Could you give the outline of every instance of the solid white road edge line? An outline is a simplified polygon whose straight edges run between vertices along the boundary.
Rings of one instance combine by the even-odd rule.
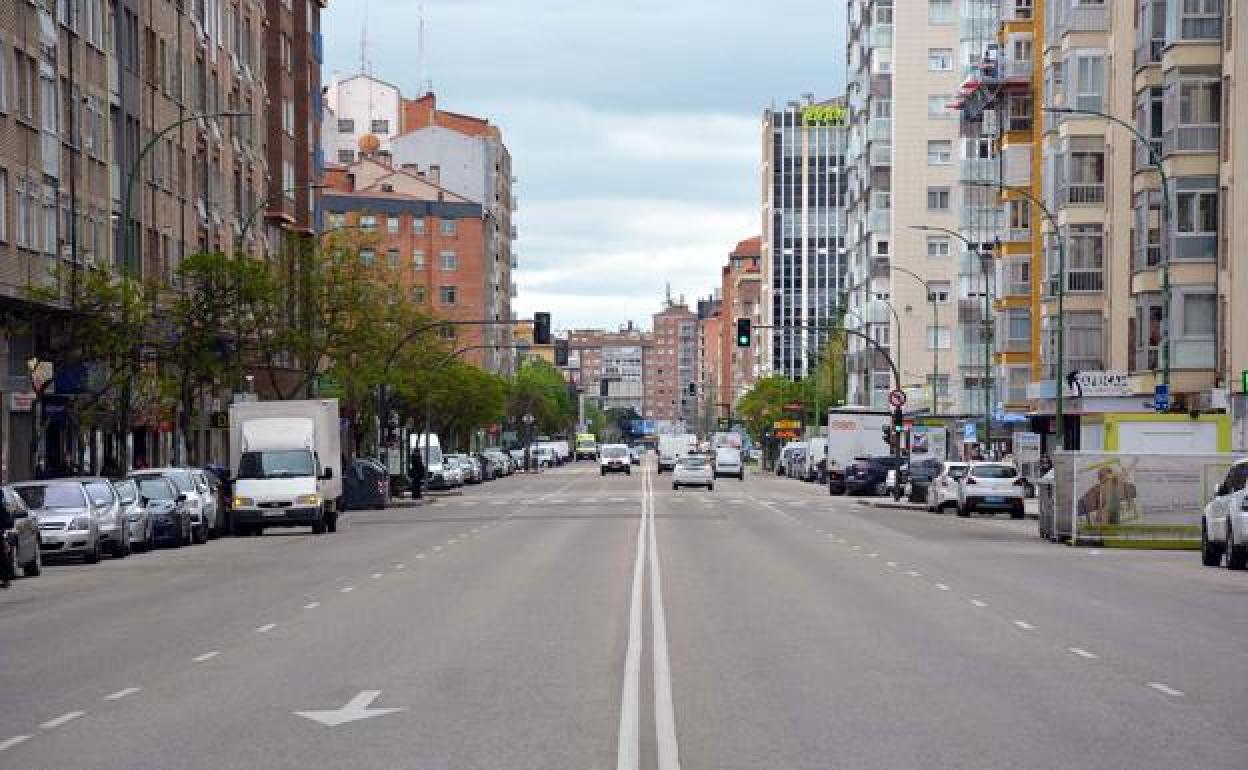
[[[621,696],[620,719],[617,748],[617,770],[638,770],[640,755],[640,664],[642,648],[642,610],[647,522],[645,499],[643,495],[637,540],[629,612],[629,628]]]
[[[141,691],[141,688],[137,687],[130,687],[115,692],[105,696],[103,699],[109,701],[116,701],[137,693]]]
[[[658,555],[652,480],[647,473],[643,480],[647,494],[649,519],[649,553],[653,648],[652,654],[656,746],[659,770],[680,770],[678,745],[675,730],[669,655],[662,595],[660,562]]]
[[[71,711],[55,718],[44,722],[39,725],[40,728],[46,730],[52,730],[76,719],[87,713],[83,711]]]

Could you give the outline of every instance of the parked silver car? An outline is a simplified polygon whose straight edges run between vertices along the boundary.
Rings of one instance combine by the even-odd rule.
[[[133,551],[141,552],[151,550],[154,544],[151,518],[134,479],[123,479],[112,482],[121,504],[123,514],[127,522],[127,532],[130,546]]]
[[[217,501],[206,481],[202,476],[203,472],[195,469],[167,467],[132,472],[129,478],[140,479],[156,476],[166,478],[171,482],[178,493],[185,496],[184,507],[190,513],[193,533],[193,543],[198,544],[206,543],[210,535],[216,531]],[[202,478],[196,481],[196,473]]]
[[[41,573],[42,563],[40,547],[39,517],[30,511],[12,487],[0,487],[0,504],[6,508],[13,520],[13,527],[0,535],[8,540],[13,566],[12,572],[16,575],[19,568],[26,577],[35,577]]]
[[[90,503],[82,484],[70,481],[39,481],[14,484],[14,489],[28,508],[37,515],[39,521],[41,552],[45,557],[80,556],[86,564],[99,563],[104,550],[99,521],[92,511]]]

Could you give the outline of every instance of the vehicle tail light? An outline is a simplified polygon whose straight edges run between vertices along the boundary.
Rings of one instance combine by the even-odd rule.
[[[1241,510],[1248,511],[1248,496],[1241,499]]]
[[[965,482],[968,485],[976,485],[977,483],[973,477],[966,477]]]
[[[1025,486],[1025,481],[1020,477],[1013,482],[1013,486],[1017,486],[1021,487]]]

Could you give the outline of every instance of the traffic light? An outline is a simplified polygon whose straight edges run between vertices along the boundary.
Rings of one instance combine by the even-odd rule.
[[[752,331],[751,327],[752,323],[750,318],[738,318],[736,321],[736,343],[738,347],[750,347],[752,338]]]
[[[547,345],[551,343],[551,317],[549,312],[535,312],[533,319],[533,339],[535,345]]]
[[[566,339],[556,339],[554,342],[554,358],[556,366],[567,367],[569,360],[569,341]]]
[[[892,424],[885,424],[881,426],[882,440],[891,447],[892,441]]]

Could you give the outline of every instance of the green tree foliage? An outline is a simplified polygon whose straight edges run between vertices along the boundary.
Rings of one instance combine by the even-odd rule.
[[[508,414],[517,419],[529,413],[535,417],[538,432],[548,434],[564,433],[571,428],[577,417],[577,407],[570,396],[563,376],[553,365],[541,359],[532,359],[525,362],[517,372],[507,400]]]
[[[737,415],[744,420],[750,436],[756,441],[762,441],[765,431],[771,428],[776,420],[784,419],[789,416],[784,408],[786,404],[805,401],[809,394],[809,390],[806,384],[777,375],[761,379],[739,400],[736,410]]]

